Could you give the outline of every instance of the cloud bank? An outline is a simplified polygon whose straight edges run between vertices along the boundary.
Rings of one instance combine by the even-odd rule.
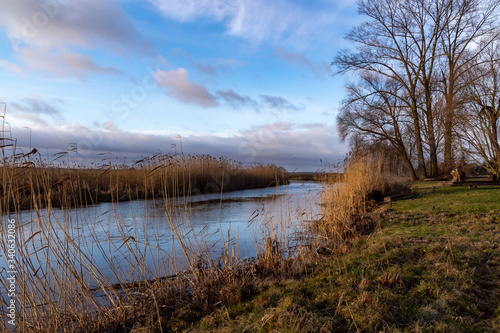
[[[109,122],[99,129],[93,129],[80,126],[71,126],[55,129],[48,127],[34,128],[32,132],[32,147],[36,147],[43,155],[51,160],[55,158],[54,154],[62,151],[71,143],[76,143],[79,155],[79,160],[89,163],[99,161],[102,157],[101,153],[111,152],[114,159],[120,161],[126,156],[129,162],[142,156],[158,152],[167,153],[174,153],[174,148],[170,145],[177,144],[175,151],[180,152],[179,140],[182,140],[183,153],[192,155],[207,154],[217,157],[224,156],[247,164],[256,163],[267,163],[282,166],[291,171],[298,167],[301,171],[313,171],[327,168],[326,162],[336,163],[345,153],[337,143],[337,139],[333,135],[333,129],[323,124],[299,124],[280,122],[250,128],[237,135],[229,137],[222,137],[215,135],[195,135],[179,137],[178,135],[152,135],[123,131],[115,127],[113,123]],[[26,152],[29,146],[29,137],[25,128],[12,128],[13,135],[18,138],[18,146]]]

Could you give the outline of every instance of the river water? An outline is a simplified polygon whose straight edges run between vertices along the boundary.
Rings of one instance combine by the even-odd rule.
[[[195,258],[209,255],[213,258],[225,253],[237,255],[244,259],[256,255],[263,236],[275,233],[279,239],[286,239],[301,228],[305,222],[318,218],[320,213],[319,196],[321,184],[312,182],[291,182],[283,186],[195,196],[168,200],[144,200],[116,203],[103,203],[83,208],[24,211],[15,216],[3,216],[4,232],[7,228],[8,219],[16,219],[18,240],[16,257],[19,274],[30,274],[35,277],[40,285],[53,286],[53,282],[62,274],[67,274],[68,267],[92,288],[97,286],[97,280],[104,280],[108,283],[127,282],[169,275],[192,267]],[[7,272],[6,257],[3,252],[0,263],[3,280]],[[1,292],[5,300],[5,290]]]

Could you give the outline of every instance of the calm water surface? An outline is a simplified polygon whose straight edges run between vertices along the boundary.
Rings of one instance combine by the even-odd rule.
[[[189,269],[190,263],[188,259],[201,253],[217,256],[223,253],[226,248],[244,258],[255,256],[265,227],[282,234],[285,226],[295,230],[300,229],[300,222],[318,218],[320,212],[319,205],[320,184],[311,182],[292,182],[285,186],[231,192],[220,194],[199,195],[173,200],[146,200],[118,203],[103,203],[93,206],[68,210],[54,209],[50,211],[42,210],[37,214],[31,211],[24,211],[14,217],[19,226],[18,237],[22,245],[17,254],[18,265],[22,265],[23,274],[46,274],[40,280],[50,284],[50,275],[58,274],[57,265],[76,261],[75,270],[79,270],[92,288],[95,280],[88,271],[97,271],[111,283],[169,275],[178,270]],[[3,279],[6,272],[6,260],[2,252],[0,267]],[[146,271],[137,268],[143,267],[144,260],[150,270]],[[3,223],[6,228],[7,216],[3,216]]]

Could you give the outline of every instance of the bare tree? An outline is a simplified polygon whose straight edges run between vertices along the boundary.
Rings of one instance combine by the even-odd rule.
[[[470,74],[476,79],[465,87],[465,95],[467,100],[461,114],[461,121],[457,123],[457,132],[462,142],[462,148],[464,152],[479,163],[484,165],[493,176],[494,180],[500,179],[500,144],[499,140],[500,124],[500,59],[497,58],[500,51],[500,47],[498,44],[494,46],[490,46],[484,56],[485,60],[478,66],[474,66],[474,74]]]
[[[454,117],[455,111],[460,105],[458,94],[468,84],[469,72],[486,47],[498,36],[498,0],[360,0],[358,4],[359,12],[368,17],[368,21],[361,25],[352,29],[345,37],[355,45],[355,50],[344,50],[338,53],[331,64],[337,67],[337,74],[353,72],[366,77],[366,73],[372,73],[383,76],[399,84],[404,93],[399,93],[401,100],[400,107],[406,108],[413,124],[407,127],[414,139],[416,151],[418,177],[436,176],[438,172],[438,156],[442,137],[445,143],[444,153],[447,166],[451,165],[453,158],[451,150],[452,139],[451,132],[455,124]]]
[[[417,169],[419,178],[426,178],[428,174],[426,168],[422,132],[422,128],[424,124],[427,134],[431,167],[431,175],[435,175],[437,171],[437,143],[434,126],[434,112],[432,100],[436,83],[434,74],[437,63],[438,44],[446,22],[450,0],[361,0],[358,4],[360,13],[370,17],[369,21],[353,29],[346,37],[356,45],[356,52],[345,50],[340,52],[334,60],[332,64],[338,68],[337,73],[366,71],[376,73],[398,82],[405,91],[406,97],[403,101],[411,116],[413,124],[412,128],[415,141],[418,165]],[[422,103],[422,93],[424,97]]]
[[[441,35],[439,46],[441,55],[442,92],[445,100],[444,115],[444,172],[448,173],[454,165],[454,159],[452,151],[453,143],[453,130],[457,112],[464,100],[459,92],[466,88],[471,82],[469,82],[473,77],[467,73],[473,69],[475,65],[479,64],[478,58],[491,43],[499,37],[499,22],[498,11],[500,4],[498,0],[452,0],[449,6],[447,22]]]
[[[347,86],[348,94],[337,120],[338,128],[341,139],[345,140],[349,137],[356,140],[361,137],[374,143],[381,142],[389,143],[398,153],[405,163],[411,177],[414,181],[417,177],[411,159],[411,150],[407,147],[413,144],[405,138],[405,133],[411,125],[412,118],[408,114],[401,94],[403,90],[398,82],[379,75],[366,72],[361,78],[360,84]]]

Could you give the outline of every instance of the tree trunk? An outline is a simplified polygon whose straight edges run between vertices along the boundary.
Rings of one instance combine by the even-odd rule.
[[[418,164],[418,170],[417,168],[418,174],[418,178],[422,180],[427,178],[427,173],[425,165],[425,161],[423,151],[422,142],[420,139],[417,143]]]
[[[437,151],[434,137],[429,139],[430,141],[429,145],[430,153],[430,176],[435,178],[438,174],[438,172]]]
[[[417,180],[418,178],[412,163],[405,146],[403,142],[399,140],[396,144],[393,140],[391,143],[396,150],[403,159],[408,169],[409,175],[413,181]],[[398,137],[401,138],[400,134]]]
[[[427,119],[428,139],[430,159],[430,176],[435,178],[438,174],[437,149],[437,145],[435,137],[434,126],[434,116],[432,112],[432,101],[430,95],[427,99],[426,114]],[[430,94],[430,90],[426,93]]]
[[[411,98],[413,99],[412,104],[412,114],[414,127],[414,131],[416,143],[417,153],[418,165],[417,170],[418,174],[418,178],[422,180],[427,178],[427,173],[425,165],[425,160],[422,141],[421,131],[416,98]]]
[[[430,177],[436,177],[438,174],[437,150],[437,146],[434,131],[434,119],[432,113],[431,107],[429,104],[427,107],[427,121],[429,146],[430,164]]]
[[[453,138],[452,133],[453,129],[455,106],[454,104],[455,94],[454,88],[455,84],[454,67],[453,63],[450,63],[450,74],[448,81],[449,85],[447,91],[444,92],[446,105],[445,104],[444,127],[444,161],[443,170],[444,174],[448,175],[454,167],[454,159],[452,151],[453,142]]]
[[[426,178],[427,178],[427,173],[425,165],[425,161],[421,136],[420,127],[418,116],[414,119],[414,129],[416,141],[417,154],[418,162],[417,173],[418,171],[418,178],[422,180]]]
[[[443,174],[449,174],[452,169],[454,165],[454,158],[452,152],[452,131],[453,127],[452,114],[453,111],[447,107],[445,115],[444,126],[444,155]]]
[[[418,179],[417,174],[416,175],[415,170],[410,160],[409,160],[405,158],[405,162],[407,165],[409,172],[409,176],[410,176],[412,181],[414,181]]]
[[[498,131],[498,124],[500,111],[495,111],[495,113],[492,120],[492,132],[491,143],[493,147],[495,152],[494,160],[495,166],[494,164],[494,169],[496,172],[496,180],[497,182],[500,176],[500,147]]]

